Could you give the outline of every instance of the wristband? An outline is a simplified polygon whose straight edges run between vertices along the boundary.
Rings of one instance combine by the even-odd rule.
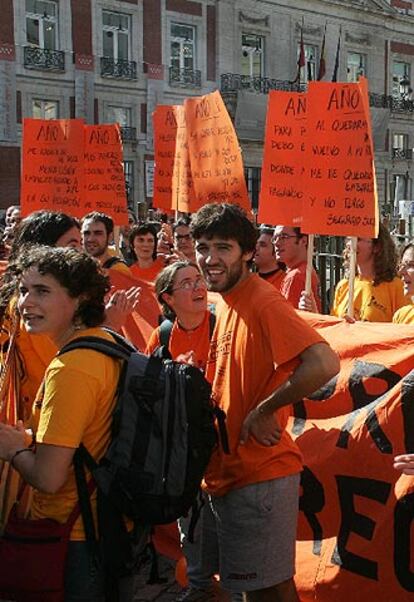
[[[10,460],[10,465],[14,468],[16,468],[14,462],[17,456],[22,453],[25,452],[32,452],[32,448],[28,447],[17,450],[16,452],[15,452]]]

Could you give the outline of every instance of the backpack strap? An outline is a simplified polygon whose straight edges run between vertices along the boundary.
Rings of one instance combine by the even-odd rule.
[[[115,265],[121,263],[125,265],[127,265],[125,261],[119,257],[117,256],[111,256],[102,264],[102,268],[107,269],[109,269]]]
[[[216,322],[216,315],[210,309],[209,312],[209,337],[211,341]]]
[[[173,326],[173,321],[172,321],[168,319],[164,319],[161,323],[159,329],[159,333],[160,345],[165,347],[168,348],[171,335]]]
[[[79,337],[69,342],[58,352],[57,356],[60,356],[67,352],[78,349],[88,349],[100,352],[115,359],[128,360],[132,352],[135,352],[135,348],[131,346],[124,346],[117,342],[109,341],[100,337],[90,336],[86,336],[84,337]]]

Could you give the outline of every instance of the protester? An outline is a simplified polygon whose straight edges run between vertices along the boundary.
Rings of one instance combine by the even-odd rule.
[[[356,258],[357,269],[354,285],[354,319],[373,322],[391,322],[395,312],[405,304],[403,284],[398,274],[398,257],[394,242],[385,226],[380,224],[378,237],[374,239],[358,238]],[[340,317],[346,316],[348,312],[349,292],[349,283],[350,243],[347,242],[344,253],[344,264],[346,277],[337,284],[331,314]]]
[[[158,274],[165,265],[164,258],[157,258],[157,233],[153,225],[146,223],[132,227],[129,237],[129,244],[134,262],[130,268],[133,276],[151,285],[153,285]]]
[[[97,259],[103,268],[115,270],[130,276],[130,270],[122,258],[112,253],[109,247],[113,234],[114,226],[112,218],[105,214],[94,211],[88,214],[82,220],[82,224],[81,228],[83,245],[86,252]]]
[[[103,455],[110,441],[112,415],[122,363],[94,351],[81,349],[69,352],[53,360],[48,368],[34,408],[32,425],[36,435],[36,453],[27,445],[24,424],[20,422],[15,426],[0,424],[0,458],[9,462],[34,489],[29,518],[51,518],[62,523],[66,522],[78,498],[72,462],[77,447],[83,443],[97,462]],[[23,253],[16,262],[16,276],[18,283],[18,308],[27,331],[32,335],[49,336],[57,349],[79,336],[92,336],[107,339],[113,338],[100,327],[105,317],[105,296],[109,289],[109,283],[92,257],[72,249],[37,247]],[[91,555],[91,547],[86,543],[82,519],[78,518],[71,533],[65,572],[65,602],[84,600],[102,602],[105,592],[102,563]],[[132,577],[126,577],[122,584],[122,600],[132,600]],[[92,508],[96,514],[96,491],[91,497]]]
[[[206,284],[197,266],[189,261],[177,261],[162,270],[157,277],[155,284],[156,294],[166,320],[154,331],[149,340],[146,352],[151,353],[163,344],[161,330],[167,334],[169,351],[172,359],[192,364],[205,371],[214,318],[207,308],[207,293]],[[200,554],[200,536],[198,526],[201,521],[201,517],[197,523],[191,543],[188,536],[192,513],[187,517],[180,518],[178,522],[182,549],[187,561],[187,575],[189,580],[190,588],[183,591],[179,596],[180,601],[190,602],[192,593],[202,591],[207,595],[212,584],[213,572],[209,571],[209,567],[204,566]]]
[[[257,229],[238,206],[226,204],[211,204],[201,208],[193,217],[191,229],[196,245],[197,260],[206,279],[208,288],[221,293],[215,330],[212,339],[206,374],[213,386],[213,398],[227,414],[227,425],[230,453],[226,455],[220,445],[214,452],[205,476],[210,505],[203,512],[202,558],[219,573],[222,586],[232,592],[244,592],[249,601],[273,600],[293,602],[298,600],[293,580],[298,503],[299,475],[302,467],[300,452],[285,430],[292,404],[311,394],[337,373],[339,366],[337,357],[324,340],[300,318],[290,304],[285,301],[271,285],[250,272],[249,265],[253,257],[257,240]]]
[[[128,210],[128,224],[123,226],[120,228],[119,247],[124,260],[128,266],[132,264],[134,260],[130,247],[129,242],[129,235],[132,228],[137,222],[136,216],[132,210]]]
[[[401,259],[399,267],[399,274],[402,279],[404,288],[404,294],[408,304],[397,310],[393,317],[393,322],[397,323],[414,324],[414,243],[412,242],[404,247],[401,254]]]
[[[192,239],[190,229],[189,222],[181,217],[174,225],[173,229],[174,252],[175,252],[179,258],[187,259],[195,263],[195,254],[194,243]]]
[[[273,237],[275,248],[276,260],[285,264],[286,268],[286,273],[280,286],[280,293],[297,309],[299,304],[302,291],[305,289],[306,275],[308,238],[306,234],[302,234],[299,227],[290,227],[279,225],[275,228]],[[312,268],[312,276],[311,280],[312,290],[319,312],[321,309],[321,305],[319,289],[319,279],[316,271]]]
[[[5,224],[6,226],[13,227],[19,224],[21,220],[21,213],[20,206],[18,205],[12,205],[7,208],[5,215]]]
[[[273,285],[279,291],[285,274],[285,266],[275,259],[275,249],[273,243],[273,228],[261,226],[259,232],[259,236],[256,244],[256,248],[254,258],[254,262],[257,268],[257,272],[259,276]]]

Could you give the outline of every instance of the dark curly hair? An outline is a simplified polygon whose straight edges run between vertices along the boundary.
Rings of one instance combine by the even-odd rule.
[[[378,237],[373,239],[374,274],[373,285],[377,286],[383,282],[391,282],[398,274],[398,254],[396,246],[387,228],[380,222]],[[343,264],[345,271],[345,276],[348,277],[349,272],[350,254],[349,249],[346,245],[343,254],[344,261]]]
[[[229,239],[236,240],[240,246],[243,253],[254,252],[258,236],[258,231],[255,225],[247,216],[244,210],[237,205],[213,203],[202,206],[192,217],[190,229],[193,238],[197,241],[204,235],[209,240],[216,236],[225,239]]]
[[[41,275],[50,275],[58,281],[61,286],[65,288],[72,299],[83,297],[74,317],[74,321],[79,322],[83,325],[89,327],[97,326],[103,323],[105,318],[105,305],[104,298],[110,287],[108,278],[103,272],[97,261],[86,253],[70,248],[57,248],[42,246],[37,246],[25,249],[17,259],[15,265],[16,283],[18,287],[23,274],[30,268],[35,267]]]
[[[154,225],[149,223],[143,223],[133,227],[129,234],[129,243],[131,254],[135,262],[138,259],[134,249],[134,241],[137,236],[148,234],[152,234],[154,241],[154,245],[153,249],[152,258],[154,261],[157,257],[157,233],[156,229]]]
[[[73,227],[80,229],[80,225],[77,219],[62,212],[42,211],[37,211],[22,220],[17,229],[10,256],[8,266],[1,278],[0,293],[0,320],[4,317],[6,311],[10,301],[15,292],[15,278],[16,274],[15,261],[19,254],[27,247],[34,245],[47,245],[54,246],[62,235],[69,231]]]
[[[201,274],[199,267],[193,262],[185,260],[179,260],[165,267],[158,275],[155,281],[155,291],[157,299],[161,306],[163,315],[172,321],[176,318],[175,314],[171,307],[167,303],[163,297],[164,292],[165,293],[171,294],[177,272],[182,268],[193,267]]]

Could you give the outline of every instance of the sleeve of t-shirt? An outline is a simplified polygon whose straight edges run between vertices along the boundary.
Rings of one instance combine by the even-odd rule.
[[[96,411],[100,390],[100,383],[96,378],[66,366],[58,368],[48,368],[45,379],[45,389],[36,436],[37,442],[75,448],[81,443],[87,426],[93,421]]]
[[[275,368],[288,362],[296,358],[307,348],[317,343],[326,342],[324,338],[301,318],[296,311],[290,304],[281,300],[276,308],[274,304],[268,304],[261,312],[261,319],[265,336],[268,340],[271,347],[272,357]]]
[[[302,274],[298,271],[293,277],[285,279],[285,282],[283,288],[283,294],[288,301],[292,304],[295,309],[298,308],[299,303],[301,294],[305,287],[305,282]]]
[[[151,354],[154,350],[160,346],[159,329],[160,328],[156,328],[152,333],[147,344],[147,346],[145,352],[147,354]]]

